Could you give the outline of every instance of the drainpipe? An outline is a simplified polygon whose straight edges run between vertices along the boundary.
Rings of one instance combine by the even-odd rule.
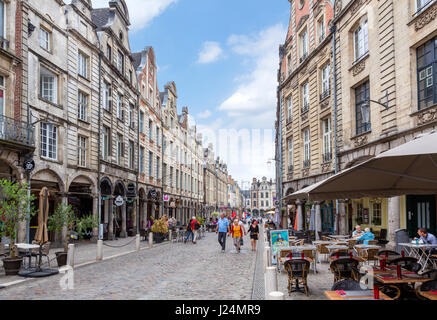
[[[334,24],[331,28],[332,37],[331,42],[332,49],[333,79],[333,86],[332,94],[333,98],[334,130],[334,172],[336,175],[339,171],[338,166],[339,166],[338,162],[337,143],[337,107],[336,84],[336,43],[335,45],[336,39],[336,25]],[[339,203],[337,198],[336,203],[336,225],[335,225],[337,232],[339,229]],[[334,13],[335,11],[335,3],[334,5]]]
[[[98,240],[103,239],[103,231],[100,226],[101,222],[101,185],[100,187],[101,171],[101,118],[102,98],[101,85],[102,77],[102,73],[101,71],[102,65],[101,65],[103,53],[100,49],[99,56],[99,101],[98,124],[98,177],[97,181],[98,199],[98,226],[99,224],[98,233]]]
[[[142,214],[140,211],[139,187],[139,177],[140,171],[139,173],[140,163],[140,157],[139,159],[140,149],[139,134],[140,132],[139,127],[140,105],[140,95],[141,94],[137,93],[137,155],[138,153],[137,160],[137,165],[136,186],[136,191],[137,189],[136,200],[137,204],[136,209],[137,217],[136,215],[137,223],[137,229],[136,231],[138,235],[140,232],[140,220],[141,222],[140,215]],[[137,88],[140,88],[139,81],[139,77],[137,77]],[[144,152],[143,154],[143,159],[144,157]]]

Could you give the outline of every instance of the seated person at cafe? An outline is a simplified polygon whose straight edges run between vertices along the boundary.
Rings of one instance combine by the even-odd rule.
[[[365,233],[361,236],[357,238],[357,243],[358,241],[362,242],[367,245],[369,240],[374,240],[375,238],[374,234],[370,231],[370,228],[365,228]]]
[[[355,228],[355,229],[352,234],[352,237],[355,238],[362,236],[364,234],[362,230],[361,229],[360,225],[357,225]]]
[[[424,244],[437,244],[437,238],[432,234],[428,232],[426,228],[420,228],[418,231],[418,235],[420,236],[420,240],[422,240]],[[437,253],[437,249],[436,248],[432,248],[431,250],[431,254],[433,254]],[[416,238],[412,239],[414,240],[418,239]]]

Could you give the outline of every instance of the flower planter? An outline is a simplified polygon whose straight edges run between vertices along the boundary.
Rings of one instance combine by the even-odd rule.
[[[153,241],[156,243],[162,243],[164,240],[166,236],[165,234],[161,233],[153,233]]]
[[[23,259],[22,257],[17,257],[13,259],[9,258],[5,258],[3,259],[3,263],[5,271],[5,275],[17,275],[21,267]]]
[[[58,265],[58,267],[61,267],[66,265],[67,263],[67,253],[62,251],[63,252],[55,252]]]

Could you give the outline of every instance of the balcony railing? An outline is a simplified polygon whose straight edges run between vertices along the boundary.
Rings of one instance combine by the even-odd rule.
[[[304,113],[308,111],[309,109],[309,104],[304,104],[302,108],[301,109],[301,113]]]
[[[323,162],[330,162],[332,159],[332,153],[328,152],[326,153],[324,153],[323,156]]]
[[[310,160],[305,160],[303,163],[303,168],[305,168],[305,169],[310,167]]]
[[[300,63],[301,63],[308,57],[308,53],[307,52],[303,54],[300,58]]]
[[[0,45],[1,49],[6,50],[9,48],[9,41],[6,39],[2,37],[0,37]]]
[[[16,143],[30,147],[35,147],[35,127],[25,122],[15,120],[11,118],[4,116],[0,116],[0,140]]]
[[[320,100],[322,100],[329,96],[330,96],[330,87],[326,88],[320,95]]]

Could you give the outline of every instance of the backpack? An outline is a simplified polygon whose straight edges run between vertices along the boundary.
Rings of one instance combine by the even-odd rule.
[[[196,221],[194,225],[195,230],[201,229],[199,228],[201,227],[198,221]]]

